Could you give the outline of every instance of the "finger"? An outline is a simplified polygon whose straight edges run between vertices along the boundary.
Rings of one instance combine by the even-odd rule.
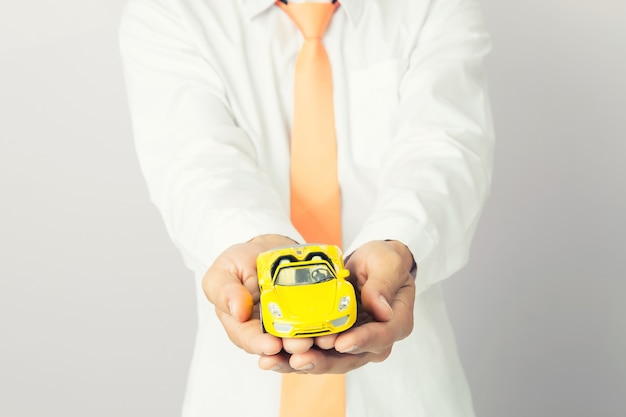
[[[410,274],[402,265],[400,256],[392,252],[388,252],[380,256],[368,269],[366,282],[363,284],[361,292],[361,301],[364,309],[378,321],[387,321],[391,319],[394,313],[391,305],[398,290],[407,284],[407,281],[412,281]]]
[[[348,354],[357,355],[364,353],[380,353],[391,347],[396,340],[395,335],[398,331],[391,322],[372,322],[354,329],[348,333],[339,337],[335,345],[335,349],[339,352]]]
[[[204,276],[202,284],[203,290],[207,298],[217,309],[227,313],[241,321],[247,320],[250,316],[253,304],[253,298],[249,290],[242,284],[243,278],[240,273],[240,268],[226,256],[221,256],[211,267]]]
[[[311,374],[342,374],[360,367],[370,362],[380,362],[387,358],[391,351],[391,347],[385,351],[380,353],[364,353],[357,355],[352,355],[342,354],[334,350],[324,351],[312,349],[303,354],[291,355],[289,362],[289,366],[296,371]]]
[[[313,345],[313,338],[283,338],[283,347],[285,351],[291,354],[303,353],[309,350]]]
[[[346,265],[357,285],[357,291],[365,311],[378,321],[386,321],[391,319],[393,312],[391,305],[396,292],[404,283],[410,273],[405,264],[407,264],[393,243],[382,241],[373,241],[362,246],[353,253],[349,258]]]
[[[320,336],[315,338],[314,340],[315,346],[319,347],[320,349],[327,350],[334,348],[336,339],[338,335],[336,334],[332,334],[330,335]]]
[[[281,339],[266,333],[262,333],[260,321],[256,319],[249,320],[242,322],[227,313],[216,308],[216,313],[224,328],[230,340],[236,345],[245,351],[251,354],[262,355],[274,355],[280,352],[282,348],[282,343]]]
[[[275,355],[262,355],[259,357],[258,364],[259,367],[264,370],[269,370],[281,373],[288,373],[296,371],[289,365],[289,359],[291,355],[283,351]]]
[[[392,346],[395,342],[406,337],[411,333],[413,326],[414,287],[411,280],[409,284],[401,288],[397,293],[392,305],[394,313],[391,319],[386,322],[370,322],[351,329],[339,335],[335,343],[335,349],[341,353],[359,354],[365,352],[378,353],[382,353]]]

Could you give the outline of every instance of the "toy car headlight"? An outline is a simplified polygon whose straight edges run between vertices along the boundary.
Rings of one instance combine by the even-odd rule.
[[[345,310],[350,304],[350,296],[342,296],[339,302],[338,310],[341,311]]]
[[[271,303],[268,303],[268,308],[272,316],[276,318],[281,318],[283,317],[282,312],[277,304],[273,302],[269,302]]]

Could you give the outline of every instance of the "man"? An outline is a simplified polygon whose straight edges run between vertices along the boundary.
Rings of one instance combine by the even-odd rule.
[[[461,268],[466,262],[471,241],[490,182],[493,136],[482,63],[490,44],[476,0],[342,0],[322,40],[331,62],[344,254],[364,307],[374,320],[337,336],[285,341],[262,333],[254,305],[259,300],[254,259],[263,250],[305,241],[289,219],[289,141],[292,118],[294,60],[302,44],[302,35],[288,16],[270,0],[131,0],[126,10],[120,34],[138,154],[154,202],[160,210],[170,234],[204,291],[198,291],[198,331],[183,416],[278,416],[281,373],[346,373],[347,416],[473,416],[469,391],[459,362],[438,282]]]

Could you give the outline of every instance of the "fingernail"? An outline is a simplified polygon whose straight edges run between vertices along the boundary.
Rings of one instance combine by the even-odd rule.
[[[359,346],[355,345],[354,345],[349,348],[349,349],[341,351],[341,353],[352,353],[357,351],[358,349],[359,351]]]
[[[383,295],[380,295],[380,299],[382,303],[386,305],[389,310],[391,314],[393,314],[393,310],[392,308],[386,299]]]
[[[311,363],[307,363],[307,364],[297,368],[293,368],[299,371],[304,371],[309,370],[313,368],[313,364]]]
[[[231,315],[233,314],[234,308],[234,303],[233,301],[229,301],[228,305],[229,311],[227,312]]]
[[[279,371],[281,369],[281,365],[277,365],[275,366],[269,370],[273,371]]]

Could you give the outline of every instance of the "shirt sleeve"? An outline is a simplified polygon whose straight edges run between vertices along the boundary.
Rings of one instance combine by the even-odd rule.
[[[245,131],[238,127],[232,115],[223,85],[214,68],[198,54],[177,14],[162,2],[137,0],[129,3],[124,12],[119,34],[136,148],[142,170],[147,182],[151,198],[161,213],[170,237],[182,253],[187,265],[195,270],[208,268],[213,259],[230,245],[247,241],[256,236],[269,233],[281,234],[299,241],[303,240],[289,221],[288,209],[281,205],[277,192],[270,183],[268,175],[259,168],[255,147]]]
[[[490,38],[484,27],[482,13],[476,0],[434,0],[399,86],[399,108],[394,121],[394,134],[390,148],[382,155],[377,187],[378,193],[374,210],[346,252],[350,253],[367,241],[387,239],[398,240],[406,244],[413,254],[418,267],[416,284],[419,293],[438,281],[451,275],[467,262],[471,242],[482,208],[490,187],[494,138],[483,61],[491,46]]]

